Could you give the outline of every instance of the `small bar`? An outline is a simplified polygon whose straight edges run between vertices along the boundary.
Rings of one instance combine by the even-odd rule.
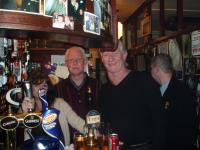
[[[200,149],[200,4],[193,0],[188,1],[178,0],[137,0],[133,1],[117,0],[0,0],[0,150],[174,150],[196,150]]]

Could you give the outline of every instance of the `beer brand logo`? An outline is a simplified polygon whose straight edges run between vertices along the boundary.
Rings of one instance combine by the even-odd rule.
[[[57,114],[53,113],[51,114],[50,114],[44,117],[42,122],[44,123],[42,124],[49,124],[55,121],[57,117]]]
[[[87,119],[87,124],[93,124],[100,123],[100,115],[96,115],[94,116],[88,116]]]
[[[40,116],[39,116],[35,114],[31,114],[26,116],[25,115],[23,122],[24,126],[28,127],[29,128],[34,128],[40,125],[41,124],[41,120]]]
[[[0,127],[4,130],[12,130],[18,127],[19,123],[17,119],[18,118],[16,118],[13,116],[7,116],[3,118],[0,120]]]

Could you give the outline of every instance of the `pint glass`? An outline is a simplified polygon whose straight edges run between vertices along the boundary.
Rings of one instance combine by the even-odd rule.
[[[74,140],[73,138],[74,144],[74,149],[77,150],[86,150],[86,138],[83,134],[76,132],[78,133],[74,133]]]

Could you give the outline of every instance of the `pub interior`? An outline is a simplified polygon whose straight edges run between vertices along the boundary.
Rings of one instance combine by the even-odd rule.
[[[84,69],[87,76],[98,81],[99,89],[103,88],[103,85],[109,81],[105,68],[101,59],[102,53],[115,51],[118,47],[119,39],[123,41],[124,46],[128,53],[126,61],[129,70],[143,72],[151,73],[151,59],[158,54],[166,54],[170,56],[172,60],[176,78],[190,90],[195,96],[195,108],[197,119],[197,130],[192,145],[193,149],[187,150],[195,150],[200,149],[200,60],[200,4],[195,0],[131,0],[23,0],[0,0],[0,150],[18,150],[22,149],[31,150],[39,149],[36,145],[38,141],[47,146],[42,148],[46,150],[59,149],[103,149],[101,150],[130,149],[137,150],[138,146],[134,147],[123,147],[123,143],[120,139],[118,133],[113,134],[109,131],[106,136],[102,135],[100,140],[96,137],[96,133],[102,131],[101,109],[93,110],[89,109],[87,115],[83,114],[82,118],[85,122],[83,134],[79,133],[77,138],[71,137],[70,145],[64,145],[62,140],[59,138],[57,126],[51,130],[49,124],[55,123],[59,118],[52,118],[58,114],[56,110],[49,108],[44,104],[48,101],[47,96],[43,95],[41,90],[39,95],[42,105],[47,107],[38,113],[33,110],[28,110],[28,113],[19,112],[24,97],[32,97],[32,84],[29,78],[32,72],[39,69],[46,73],[55,87],[69,76],[69,70],[65,54],[66,50],[72,47],[81,47],[85,52],[88,61]],[[26,143],[24,138],[25,131],[32,136],[29,130],[37,127],[42,126],[44,132],[48,134],[48,139],[45,139],[32,137],[32,143]],[[92,99],[95,97],[90,97],[90,92],[97,89],[90,88],[86,89],[87,99]],[[75,142],[79,141],[83,142],[81,146]],[[79,63],[78,60],[73,60],[73,63]],[[80,116],[73,107],[71,106],[74,111]],[[73,129],[70,127],[68,133]]]

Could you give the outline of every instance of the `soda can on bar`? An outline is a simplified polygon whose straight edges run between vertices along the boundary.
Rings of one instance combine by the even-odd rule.
[[[118,134],[114,133],[112,134],[110,134],[109,137],[109,150],[119,150],[119,139]]]

